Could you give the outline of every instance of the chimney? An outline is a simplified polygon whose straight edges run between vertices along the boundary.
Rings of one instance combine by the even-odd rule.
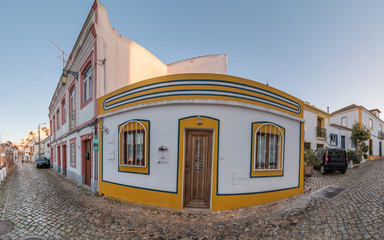
[[[327,113],[329,113],[329,106],[327,106]]]

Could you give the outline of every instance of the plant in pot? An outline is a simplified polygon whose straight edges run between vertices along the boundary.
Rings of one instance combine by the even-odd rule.
[[[348,160],[348,168],[352,168],[354,164],[359,164],[361,161],[361,157],[359,157],[359,155],[356,151],[352,150],[348,150],[347,152]]]
[[[305,149],[304,152],[304,160],[305,164],[304,169],[304,175],[307,176],[311,176],[313,172],[313,162],[315,161],[316,157],[316,151],[315,151],[311,149]]]

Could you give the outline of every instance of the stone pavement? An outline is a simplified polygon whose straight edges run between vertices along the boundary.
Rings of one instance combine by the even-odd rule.
[[[347,174],[331,173],[323,177],[317,170],[312,177],[306,179],[306,187],[312,188],[310,192],[284,200],[260,206],[217,212],[185,210],[180,211],[139,205],[98,196],[84,188],[48,169],[36,169],[34,164],[19,164],[16,169],[0,187],[0,209],[4,218],[14,223],[14,230],[0,238],[3,239],[21,239],[27,236],[43,236],[47,239],[384,239],[384,160],[375,160],[362,164],[359,168],[347,170]],[[339,186],[346,189],[332,201],[313,197],[310,193],[329,185]]]

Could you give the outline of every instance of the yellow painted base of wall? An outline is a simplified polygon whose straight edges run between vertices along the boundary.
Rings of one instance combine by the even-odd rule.
[[[182,209],[182,195],[179,193],[169,193],[135,188],[104,182],[100,182],[99,193],[111,197],[126,201],[147,205],[176,209]],[[264,204],[276,201],[303,193],[303,187],[292,189],[258,194],[242,195],[225,195],[213,196],[211,210],[213,211],[234,209]]]
[[[246,195],[241,195],[219,196],[215,196],[213,200],[211,210],[215,211],[220,210],[234,209],[264,204],[280,200],[299,194],[303,193],[303,188],[296,188],[298,189],[293,189],[273,192],[256,194]]]
[[[100,181],[99,184],[99,193],[111,197],[126,201],[147,205],[157,206],[160,207],[178,209],[182,209],[182,205],[181,194],[171,193],[141,189],[114,184]]]
[[[367,160],[373,160],[382,158],[384,157],[377,156],[371,155],[373,156],[368,156]]]

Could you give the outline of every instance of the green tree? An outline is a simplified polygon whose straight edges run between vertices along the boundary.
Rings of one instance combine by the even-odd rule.
[[[361,159],[364,153],[365,155],[369,148],[366,143],[366,141],[370,139],[371,134],[369,129],[364,125],[358,122],[357,122],[352,126],[352,130],[351,139],[354,144],[356,148],[356,150],[359,155],[359,159]]]

